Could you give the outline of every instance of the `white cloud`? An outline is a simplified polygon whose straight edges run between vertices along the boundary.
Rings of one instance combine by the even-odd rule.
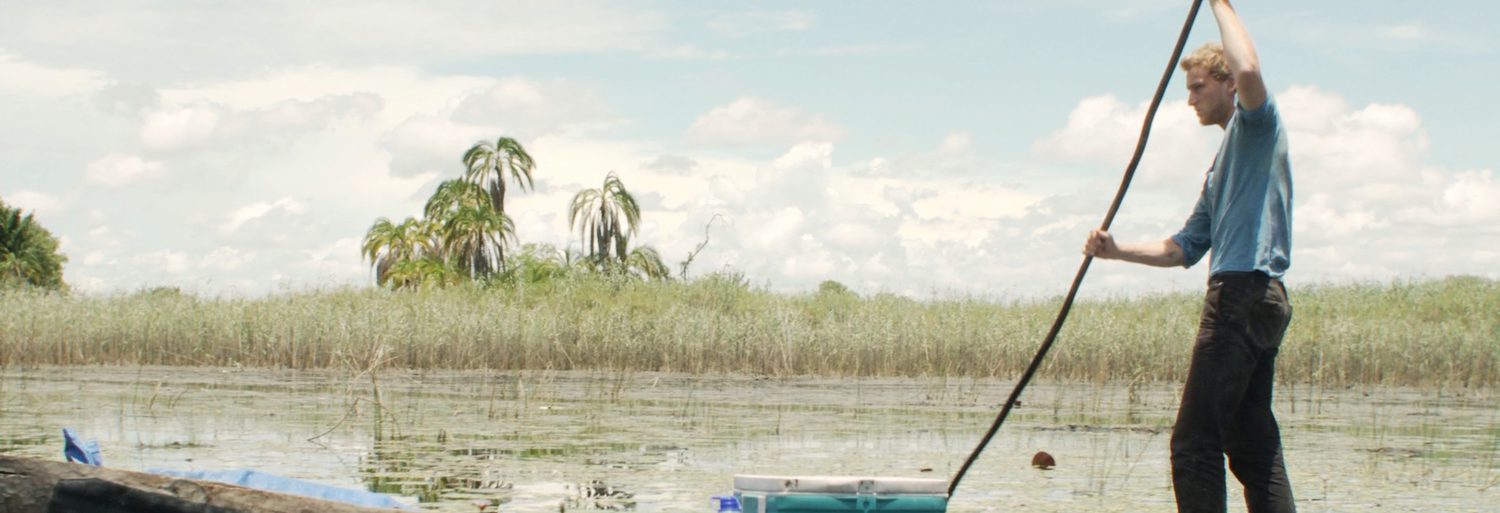
[[[151,274],[164,273],[178,276],[188,270],[188,259],[185,254],[168,250],[162,250],[145,253],[135,256],[132,260],[132,264],[142,269],[144,273]]]
[[[164,167],[161,162],[149,161],[138,156],[114,153],[91,162],[87,167],[86,178],[89,183],[110,187],[120,187],[144,180],[156,179],[164,176]]]
[[[1275,96],[1283,118],[1288,128],[1301,132],[1326,132],[1335,129],[1335,125],[1343,120],[1350,110],[1350,106],[1341,96],[1323,91],[1316,87],[1305,85],[1295,85]]]
[[[171,150],[190,145],[207,140],[218,126],[220,121],[226,114],[226,109],[220,106],[200,103],[196,105],[179,106],[153,112],[146,115],[140,130],[141,141],[147,148],[158,151]]]
[[[1482,33],[1469,32],[1468,27],[1452,26],[1444,26],[1436,27],[1424,22],[1413,21],[1394,25],[1376,26],[1361,30],[1362,35],[1367,35],[1369,39],[1389,41],[1398,47],[1425,46],[1445,47],[1451,50],[1474,51],[1493,46],[1493,42]]]
[[[120,239],[115,237],[114,230],[110,228],[110,225],[98,225],[91,228],[86,233],[89,238],[90,248],[114,249],[120,247]]]
[[[939,149],[945,153],[957,153],[969,151],[973,143],[973,137],[971,133],[967,132],[953,132],[946,135]]]
[[[460,154],[478,140],[518,136],[537,159],[537,189],[507,197],[522,241],[577,245],[565,219],[567,202],[580,187],[596,187],[606,172],[617,171],[646,208],[638,243],[654,245],[671,265],[704,239],[704,223],[719,214],[692,275],[730,267],[779,290],[805,290],[827,278],[863,291],[1045,293],[1073,271],[1082,234],[1097,223],[1137,134],[1145,103],[1103,95],[1075,102],[1066,122],[1050,110],[1076,100],[1051,90],[1017,111],[928,80],[952,59],[923,59],[946,35],[812,32],[827,20],[802,12],[756,12],[722,16],[718,6],[670,13],[604,1],[479,6],[446,0],[420,5],[375,0],[356,8],[340,4],[299,5],[296,16],[267,18],[258,13],[293,11],[284,0],[269,4],[133,7],[37,3],[9,9],[0,21],[0,90],[18,122],[5,126],[6,186],[45,192],[69,237],[70,281],[87,290],[169,281],[237,294],[346,283],[369,284],[368,267],[358,256],[359,237],[375,218],[412,216],[438,181],[460,175]],[[1353,105],[1334,93],[1298,86],[1278,94],[1293,137],[1298,206],[1297,276],[1385,276],[1412,271],[1493,269],[1497,253],[1477,244],[1494,236],[1496,176],[1482,164],[1459,172],[1435,163],[1422,119],[1414,108],[1396,103]],[[1221,133],[1199,125],[1181,100],[1163,104],[1148,155],[1115,229],[1131,238],[1163,236],[1181,224]],[[1132,291],[1201,286],[1202,265],[1194,271],[1099,272],[1097,285]],[[1372,45],[1429,47],[1440,27],[1413,24]],[[603,79],[612,68],[631,69],[653,81]],[[829,80],[809,90],[803,70]],[[111,191],[79,184],[136,186]],[[50,127],[42,139],[29,119]],[[860,106],[861,98],[898,99]],[[860,91],[833,99],[829,91]],[[797,88],[809,95],[776,96]]]
[[[347,120],[359,122],[376,117],[384,107],[384,99],[379,95],[368,92],[328,95],[309,100],[287,99],[255,112],[240,122],[249,126],[241,129],[254,132],[267,131],[308,130],[313,131],[325,129],[331,125]]]
[[[1500,187],[1490,170],[1451,171],[1429,164],[1431,146],[1420,115],[1408,105],[1375,103],[1353,108],[1343,97],[1308,86],[1296,86],[1275,95],[1289,134],[1294,181],[1294,253],[1291,280],[1335,281],[1377,279],[1404,274],[1438,276],[1455,273],[1485,274],[1480,242],[1500,233],[1494,226],[1500,218]],[[1124,239],[1155,239],[1174,232],[1185,217],[1222,132],[1216,126],[1200,130],[1181,103],[1164,105],[1156,121],[1148,153],[1113,230]],[[1080,100],[1064,127],[1039,140],[1034,147],[1040,157],[1066,163],[1078,162],[1120,165],[1128,159],[1145,105],[1130,107],[1108,95]],[[1108,202],[1105,190],[1114,186],[1102,179],[1072,194],[1085,201],[1048,199],[1029,207],[1020,220],[1032,239],[1047,241],[1036,248],[1076,248]],[[1180,282],[1181,278],[1145,270],[1117,276],[1104,285],[1124,290],[1151,286],[1160,276]],[[942,207],[967,203],[962,200],[929,200]],[[1420,257],[1411,248],[1439,248],[1443,249]],[[942,240],[940,235],[926,234],[927,241]],[[954,219],[970,214],[952,213]]]
[[[1134,152],[1149,102],[1143,102],[1131,107],[1110,94],[1083,99],[1070,113],[1065,126],[1035,143],[1034,148],[1043,155],[1075,161],[1124,167]],[[1151,136],[1141,165],[1143,169],[1151,169],[1153,173],[1141,173],[1143,181],[1164,180],[1173,181],[1202,175],[1206,167],[1204,154],[1211,155],[1220,134],[1218,127],[1202,128],[1186,102],[1163,102],[1153,122]]]
[[[661,43],[661,35],[670,27],[665,16],[650,9],[604,1],[524,3],[480,3],[445,0],[416,4],[385,0],[357,4],[274,1],[253,4],[162,4],[146,10],[131,4],[87,3],[7,4],[5,17],[0,18],[0,46],[42,60],[106,70],[113,76],[131,79],[146,77],[216,77],[253,75],[274,67],[342,63],[353,66],[394,62],[461,62],[496,56],[645,51]],[[66,27],[66,37],[59,37],[59,27]]]
[[[1299,197],[1320,200],[1313,209],[1332,209],[1325,214],[1336,214],[1346,219],[1362,219],[1377,226],[1390,225],[1390,213],[1419,202],[1435,205],[1439,187],[1450,180],[1445,172],[1424,175],[1423,170],[1430,144],[1418,114],[1410,106],[1372,103],[1356,110],[1339,97],[1306,87],[1291,88],[1279,102],[1283,112],[1308,111],[1318,113],[1322,119],[1291,116],[1287,120],[1291,135],[1293,173]]]
[[[151,109],[157,108],[160,104],[161,96],[155,88],[140,83],[112,82],[102,86],[94,95],[94,104],[104,112],[118,115],[131,116],[140,115]]]
[[[33,212],[37,217],[49,216],[63,213],[65,209],[63,202],[53,195],[24,189],[12,192],[0,198],[10,207],[19,209],[25,212]]]
[[[207,99],[239,111],[265,110],[274,105],[290,101],[310,102],[325,98],[356,96],[364,94],[376,94],[383,103],[379,121],[392,124],[415,113],[450,108],[454,99],[494,83],[496,79],[463,75],[432,75],[412,66],[315,66],[311,67],[284,67],[250,77],[209,83],[195,83],[188,87],[162,89],[162,101],[172,104],[186,104]]]
[[[225,246],[220,246],[204,256],[199,265],[201,267],[217,271],[233,271],[239,269],[255,259],[255,254],[243,252],[236,248]]]
[[[799,168],[816,169],[828,169],[831,165],[831,157],[833,144],[825,142],[803,142],[794,146],[787,152],[773,161],[772,165],[778,169],[795,169]]]
[[[516,223],[524,241],[577,247],[576,236],[567,230],[565,210],[567,202],[580,187],[596,187],[606,170],[616,170],[642,203],[644,223],[637,242],[655,246],[673,266],[704,239],[705,224],[716,215],[723,216],[709,227],[709,243],[693,263],[690,276],[728,268],[740,270],[781,290],[803,290],[825,279],[835,279],[870,290],[881,290],[879,281],[891,278],[892,269],[905,269],[905,251],[894,234],[899,210],[885,198],[885,190],[899,185],[890,180],[852,177],[847,168],[837,164],[832,143],[804,142],[793,145],[779,156],[761,161],[738,158],[701,157],[662,159],[645,144],[563,138],[541,138],[532,150],[536,155],[553,155],[537,177],[547,176],[547,187],[513,197]],[[685,165],[691,173],[680,172]]]
[[[361,239],[357,237],[344,237],[327,243],[316,246],[302,252],[303,259],[297,263],[298,279],[303,282],[299,286],[317,288],[367,284],[373,280],[370,269],[361,256]]]
[[[643,168],[667,174],[673,175],[684,176],[690,174],[699,164],[692,159],[676,155],[660,155],[648,163],[643,164]]]
[[[279,210],[291,214],[301,214],[304,210],[304,206],[296,200],[289,198],[283,198],[273,202],[257,202],[245,205],[237,209],[228,216],[228,221],[220,225],[220,233],[227,235],[233,233],[246,223],[265,216],[271,212]]]
[[[802,11],[782,11],[780,12],[743,12],[716,16],[706,24],[709,28],[722,34],[733,37],[741,37],[768,32],[783,31],[799,31],[811,28],[815,19],[813,14]]]
[[[866,223],[854,220],[838,222],[826,231],[828,244],[851,255],[867,254],[886,244],[886,236],[881,234],[873,227]]]
[[[699,142],[732,144],[785,143],[797,141],[835,141],[843,137],[844,129],[820,116],[781,105],[765,99],[747,96],[738,98],[726,105],[714,108],[697,118],[688,130],[688,137]]]
[[[65,270],[65,280],[73,290],[93,294],[101,294],[109,292],[109,286],[103,279],[90,275],[71,272]]]
[[[797,284],[797,288],[807,289],[811,285],[835,275],[846,261],[826,249],[818,239],[812,236],[802,236],[781,247],[779,252],[783,255],[779,265],[765,270],[775,270],[780,279]]]
[[[1302,201],[1296,207],[1294,216],[1296,232],[1319,232],[1319,238],[1345,238],[1372,229],[1383,228],[1389,226],[1389,222],[1379,218],[1376,212],[1357,203],[1341,208],[1332,207],[1330,195],[1325,192],[1310,194],[1310,199]]]
[[[385,104],[379,95],[368,93],[353,93],[321,96],[312,100],[285,99],[259,108],[236,109],[221,103],[200,99],[183,104],[157,108],[146,113],[140,131],[141,142],[150,150],[164,152],[212,145],[220,148],[244,146],[248,143],[266,143],[291,144],[299,136],[324,130],[345,120],[362,121],[376,116]]]
[[[1335,17],[1293,15],[1285,18],[1281,31],[1311,53],[1330,52],[1340,54],[1340,58],[1359,58],[1361,54],[1436,50],[1449,55],[1481,55],[1493,53],[1495,42],[1487,32],[1476,30],[1472,24],[1454,23],[1435,24],[1429,21],[1421,20],[1422,16],[1409,16],[1400,22],[1379,21],[1374,19],[1348,20]]]
[[[1111,160],[1119,160],[1120,155],[1129,151],[1130,139],[1129,134],[1133,119],[1140,119],[1127,105],[1112,95],[1085,98],[1070,112],[1066,125],[1037,144],[1039,150],[1072,158],[1103,158]]]
[[[646,52],[645,56],[649,58],[671,60],[723,60],[729,57],[729,53],[721,50],[707,50],[694,45],[684,44],[660,46]]]
[[[543,82],[514,77],[500,80],[492,86],[469,94],[460,99],[452,114],[452,120],[468,124],[495,127],[515,137],[529,138],[571,128],[604,123],[613,117],[601,91],[592,86],[558,80]]]
[[[710,243],[693,265],[693,276],[729,267],[781,290],[807,290],[826,278],[838,280],[866,292],[897,291],[906,293],[1002,291],[1013,294],[1047,294],[1044,277],[1072,272],[1081,235],[1096,222],[1108,198],[1091,181],[1060,194],[1018,187],[993,177],[953,177],[900,170],[873,177],[869,170],[920,159],[898,154],[852,163],[840,162],[835,144],[817,138],[790,144],[782,154],[762,159],[714,157],[680,149],[665,151],[652,142],[599,139],[596,135],[572,133],[540,137],[527,144],[540,161],[538,190],[510,197],[522,240],[566,246],[575,238],[566,225],[565,204],[580,187],[595,187],[606,171],[617,170],[647,207],[640,243],[655,246],[672,265],[703,239],[703,224],[716,213],[726,217],[711,228]],[[1450,229],[1465,230],[1472,219],[1496,216],[1487,199],[1497,185],[1490,170],[1451,173],[1439,169],[1388,174],[1401,180],[1366,180],[1367,194],[1357,203],[1322,174],[1334,158],[1308,154],[1297,165],[1299,253],[1295,272],[1340,277],[1382,276],[1407,266],[1401,255],[1371,256],[1352,264],[1347,240],[1400,239],[1412,223],[1441,223]],[[265,279],[247,279],[276,269],[286,287],[368,282],[368,268],[358,257],[358,235],[376,215],[399,217],[407,213],[386,200],[368,216],[336,232],[311,233],[272,242],[252,255],[227,246],[212,251],[177,277],[212,269],[219,284],[257,291],[267,286]],[[1396,160],[1417,165],[1423,160],[1421,121],[1398,106],[1349,107],[1336,95],[1307,91],[1283,94],[1285,110],[1325,113],[1334,120],[1292,119],[1293,142],[1317,138],[1328,147],[1353,147],[1349,139],[1376,140],[1397,146]],[[1117,221],[1120,230],[1160,237],[1181,222],[1195,189],[1211,147],[1194,156],[1183,152],[1191,177],[1135,189],[1135,203],[1145,203]],[[1196,285],[1198,273],[1140,271],[1118,272],[1101,269],[1094,291],[1153,290]],[[244,203],[217,226],[221,234],[251,237],[243,226],[276,213],[294,216],[333,200],[287,199]],[[1084,142],[1103,138],[1138,110],[1115,105],[1095,123],[1069,123],[1046,143]],[[391,133],[460,135],[469,127],[439,109]],[[1038,141],[1038,156],[1068,161],[1106,161],[1104,146],[1049,147]],[[1217,128],[1200,129],[1186,118],[1187,130],[1163,130],[1153,141],[1168,146],[1212,137]],[[974,145],[968,132],[951,132],[927,152],[966,151]],[[457,151],[432,151],[432,158],[451,162],[437,177],[457,176]],[[1473,265],[1484,256],[1457,249],[1445,265]],[[171,251],[150,256],[159,268],[176,269]],[[1155,197],[1170,197],[1181,206],[1155,205]],[[415,178],[401,182],[406,190],[425,179]]]
[[[463,168],[459,157],[476,142],[489,137],[494,131],[484,127],[457,123],[442,116],[424,114],[412,116],[380,137],[379,146],[391,155],[389,167],[391,175],[398,177],[412,177],[427,173],[438,173],[446,175]]]
[[[26,60],[0,49],[0,73],[5,79],[0,81],[0,94],[12,94],[20,96],[51,97],[85,93],[101,84],[102,74],[92,70],[51,67]]]
[[[758,216],[747,213],[744,217],[755,217],[760,219],[753,228],[753,234],[750,240],[754,243],[756,248],[764,252],[773,252],[780,248],[785,248],[794,243],[801,235],[801,230],[806,220],[806,216],[800,208],[788,206],[774,211],[765,216]]]
[[[1475,227],[1500,235],[1500,227],[1495,224],[1500,221],[1500,181],[1495,178],[1493,169],[1463,171],[1455,173],[1432,171],[1426,174],[1426,178],[1433,181],[1433,189],[1437,192],[1429,204],[1411,206],[1400,211],[1397,216],[1400,220],[1438,227]]]
[[[902,50],[910,50],[915,49],[910,45],[855,44],[857,45],[847,45],[816,48],[802,52],[808,55],[824,57],[844,57]],[[798,52],[787,52],[793,54]]]
[[[362,246],[361,239],[356,237],[344,237],[327,244],[308,251],[308,264],[328,270],[345,270],[349,268],[348,263],[361,261],[360,250]]]
[[[513,77],[502,79],[487,79],[470,82],[465,90],[457,91],[441,105],[405,115],[378,138],[380,147],[391,155],[390,172],[395,177],[411,177],[426,173],[450,174],[462,168],[458,158],[476,142],[493,139],[500,134],[519,139],[535,157],[544,158],[534,147],[534,142],[547,137],[582,131],[612,123],[614,116],[600,92],[591,86],[559,81],[543,82]],[[449,89],[447,84],[437,84],[436,89]]]
[[[919,219],[970,219],[991,220],[1004,217],[1013,217],[1021,215],[1040,199],[1037,195],[991,184],[940,182],[935,181],[922,184],[913,184],[930,193],[910,204]]]
[[[1385,27],[1379,30],[1381,33],[1390,38],[1400,40],[1419,40],[1434,37],[1434,34],[1424,26],[1418,23],[1407,23],[1403,24]]]

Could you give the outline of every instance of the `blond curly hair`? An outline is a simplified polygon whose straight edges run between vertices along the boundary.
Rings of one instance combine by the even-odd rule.
[[[1179,64],[1184,72],[1194,69],[1204,69],[1214,78],[1221,81],[1229,79],[1231,75],[1225,58],[1222,44],[1218,42],[1207,42],[1186,57],[1182,58]]]

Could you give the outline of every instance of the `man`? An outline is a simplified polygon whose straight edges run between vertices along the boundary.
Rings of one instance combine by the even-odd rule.
[[[1275,358],[1292,313],[1281,278],[1290,266],[1292,189],[1285,127],[1262,79],[1257,55],[1246,29],[1227,0],[1209,0],[1224,43],[1209,43],[1180,62],[1188,81],[1189,101],[1203,125],[1217,125],[1225,130],[1224,141],[1208,173],[1198,202],[1181,231],[1160,243],[1118,244],[1107,231],[1093,230],[1084,246],[1084,254],[1162,267],[1191,266],[1212,249],[1210,276],[1199,328],[1171,442],[1174,491],[1180,512],[1222,512],[1226,510],[1224,458],[1242,485],[1250,513],[1296,511],[1283,461],[1279,430],[1271,408]]]

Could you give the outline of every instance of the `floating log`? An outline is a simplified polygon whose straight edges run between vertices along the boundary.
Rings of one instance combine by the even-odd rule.
[[[11,513],[128,513],[143,512],[182,513],[393,513],[401,510],[373,508],[248,488],[222,483],[178,478],[111,468],[0,455],[0,511]]]

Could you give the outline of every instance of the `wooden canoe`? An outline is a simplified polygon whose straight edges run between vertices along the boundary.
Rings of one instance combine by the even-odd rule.
[[[0,511],[11,513],[141,513],[150,512],[173,513],[393,513],[401,510],[373,508],[248,488],[222,483],[177,478],[111,468],[0,455]]]

